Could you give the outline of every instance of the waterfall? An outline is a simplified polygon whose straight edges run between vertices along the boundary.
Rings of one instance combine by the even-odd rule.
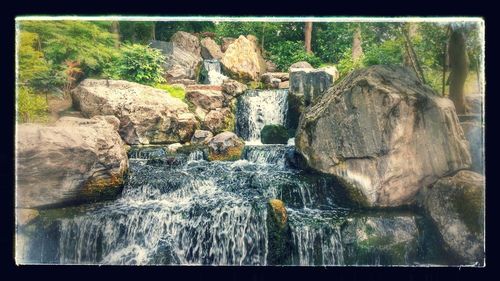
[[[290,146],[275,144],[277,145],[246,145],[244,153],[243,158],[251,162],[265,164],[271,164],[278,165],[284,167],[286,164],[287,159],[286,158],[288,153],[292,152],[294,149],[294,147]]]
[[[211,59],[205,59],[204,61],[203,59],[202,70],[200,73],[200,82],[204,84],[215,85],[221,85],[225,79],[229,78],[228,77],[222,74],[220,61],[219,60]]]
[[[236,129],[238,135],[248,142],[259,144],[260,142],[260,132],[265,125],[275,124],[284,125],[286,120],[287,102],[288,90],[284,89],[280,89],[278,90],[248,90],[238,101]]]

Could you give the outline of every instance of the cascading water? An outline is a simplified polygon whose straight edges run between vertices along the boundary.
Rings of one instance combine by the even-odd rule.
[[[285,125],[286,119],[288,89],[280,89],[278,90],[247,90],[244,95],[239,98],[238,102],[236,128],[238,135],[248,142],[259,144],[260,142],[260,133],[263,127],[271,124],[278,125]]]
[[[228,77],[222,74],[220,61],[219,60],[211,59],[212,60],[207,59],[203,61],[202,70],[200,74],[200,82],[204,84],[215,85],[221,85],[225,79],[229,78]]]

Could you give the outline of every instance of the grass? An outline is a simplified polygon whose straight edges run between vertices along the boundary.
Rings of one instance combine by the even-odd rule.
[[[158,84],[154,87],[165,91],[166,91],[173,97],[179,99],[183,101],[185,100],[185,90],[181,87],[165,84]]]

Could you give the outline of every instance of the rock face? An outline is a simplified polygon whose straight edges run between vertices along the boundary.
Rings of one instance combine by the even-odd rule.
[[[205,59],[215,59],[219,60],[222,58],[223,54],[220,48],[216,42],[212,39],[208,37],[207,38],[203,38],[200,43],[201,43],[201,56]]]
[[[17,167],[16,208],[35,208],[44,206],[69,203],[77,201],[85,201],[96,200],[116,195],[122,186],[124,174],[128,166],[128,160],[125,145],[117,132],[119,121],[115,116],[97,116],[90,119],[86,119],[71,117],[64,117],[58,120],[55,125],[25,124],[17,125]]]
[[[261,54],[260,50],[253,37],[249,36],[245,37],[241,35],[239,38],[230,44],[225,52],[221,62],[226,72],[228,72],[231,77],[238,80],[251,81],[259,81],[261,75],[266,72],[266,64]]]
[[[375,264],[386,265],[403,265],[408,264],[408,260],[414,259],[417,254],[418,241],[419,235],[415,217],[411,216],[396,216],[392,217],[386,216],[382,217],[374,216],[356,216],[348,219],[346,223],[343,225],[341,233],[343,238],[344,251],[344,260],[346,264],[357,265],[371,265]]]
[[[228,79],[228,77],[222,74],[221,71],[221,66],[219,61],[217,60],[211,60],[207,59],[203,61],[203,62],[199,77],[200,82],[204,84],[215,85],[222,85],[224,81],[224,80]]]
[[[339,176],[351,183],[353,191],[364,204],[372,206],[397,206],[414,202],[414,196],[421,187],[430,185],[443,176],[470,166],[471,160],[468,150],[468,144],[460,127],[453,103],[449,99],[437,97],[430,88],[420,83],[414,74],[402,67],[372,66],[352,73],[335,86],[328,90],[316,104],[308,108],[301,117],[296,137],[297,148],[307,161],[309,166],[319,171]]]
[[[461,171],[451,177],[442,178],[431,187],[427,188],[423,191],[423,205],[426,211],[435,223],[446,245],[452,252],[460,257],[464,263],[471,264],[478,263],[483,265],[484,259],[484,199],[484,177],[476,173],[469,171]]]
[[[90,117],[98,115],[115,115],[120,121],[120,134],[127,144],[153,144],[183,142],[189,141],[198,124],[195,117],[188,109],[188,105],[178,99],[172,97],[165,92],[161,90],[135,83],[124,81],[86,79],[76,88],[72,92],[73,101],[85,117]]]
[[[204,144],[208,142],[213,136],[212,132],[204,130],[196,130],[191,140],[191,144]]]
[[[335,79],[339,75],[330,69],[292,69],[289,76],[290,76],[289,82],[290,84],[290,94],[297,95],[303,95],[304,97],[305,106],[310,105],[313,101],[324,93],[334,83]]]
[[[460,123],[463,129],[466,138],[469,144],[469,149],[471,156],[472,161],[471,170],[479,173],[484,174],[484,155],[485,151],[484,144],[484,127],[482,126],[480,121],[468,121]]]
[[[240,159],[243,152],[244,146],[244,141],[235,134],[231,132],[224,132],[217,135],[210,140],[208,144],[209,148],[209,154],[208,159],[211,161],[215,160],[226,161],[232,161]]]
[[[196,55],[199,56],[201,55],[201,49],[200,42],[197,37],[189,33],[183,31],[179,31],[175,33],[174,33],[170,39],[171,42],[175,45],[180,48]]]
[[[308,62],[304,61],[298,61],[300,62],[293,63],[289,68],[289,72],[290,72],[294,69],[314,69]]]
[[[182,47],[182,43],[159,41],[154,40],[150,44],[152,48],[159,49],[166,58],[163,67],[165,71],[165,77],[168,82],[172,84],[173,83],[189,84],[194,82],[197,77],[197,73],[200,67],[202,60],[200,52],[196,53],[196,47],[192,47],[194,52],[188,51],[191,49],[185,49]]]
[[[224,131],[234,131],[235,119],[234,115],[229,108],[225,107],[220,109],[212,110],[206,115],[202,123],[202,128],[210,131],[215,134],[220,133]]]
[[[466,107],[469,114],[483,114],[483,96],[478,94],[473,94],[475,95],[468,95],[464,96],[465,104]]]
[[[232,44],[236,39],[237,38],[224,37],[226,38],[222,38],[222,42],[221,49],[222,52],[225,52],[231,43]]]

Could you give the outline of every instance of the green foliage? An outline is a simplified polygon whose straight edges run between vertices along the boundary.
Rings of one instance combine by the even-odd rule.
[[[264,144],[286,144],[288,140],[288,132],[286,128],[284,126],[280,125],[265,125],[261,131],[261,142]]]
[[[48,106],[45,97],[33,93],[29,88],[25,87],[21,87],[18,89],[17,104],[17,121],[20,122],[47,121],[47,114]]]
[[[382,42],[380,45],[373,46],[367,51],[364,54],[363,64],[367,66],[374,65],[401,65],[403,60],[403,52],[402,47],[404,43],[401,39],[393,39]]]
[[[356,60],[353,60],[352,57],[351,53],[352,53],[351,49],[349,49],[344,52],[344,54],[337,65],[337,70],[338,68],[340,78],[341,78],[345,76],[351,72],[364,66],[363,61],[363,57],[360,58]],[[340,79],[339,80],[336,81],[340,81]]]
[[[155,87],[156,88],[163,90],[168,92],[172,97],[177,98],[183,101],[185,100],[185,92],[184,88],[177,86],[165,84],[156,84]]]
[[[215,25],[213,22],[207,21],[184,22],[180,21],[176,21],[172,22],[157,22],[155,27],[156,32],[155,36],[157,40],[169,41],[173,34],[178,31],[183,31],[191,33],[210,32],[215,32]]]
[[[337,23],[330,22],[326,23],[313,23],[312,42],[312,48],[316,56],[320,58],[323,62],[338,63],[346,52],[351,49],[353,33],[352,23]]]
[[[125,43],[131,44],[135,43],[148,44],[151,39],[153,38],[153,34],[155,26],[155,22],[151,22],[141,21],[137,22],[131,21],[120,21],[119,24],[119,29],[121,41]]]
[[[277,66],[280,71],[288,71],[288,68],[294,63],[300,61],[306,61],[314,67],[318,67],[322,63],[321,59],[313,55],[306,52],[303,42],[299,41],[283,41],[270,47],[269,51],[271,55],[271,59]]]
[[[45,59],[53,65],[54,70],[61,70],[65,61],[70,60],[79,62],[83,71],[87,75],[97,75],[101,73],[104,66],[116,57],[116,50],[114,49],[116,42],[116,36],[111,33],[106,29],[102,28],[102,22],[98,25],[92,22],[84,21],[22,21],[20,25],[21,31],[26,31],[38,34],[40,41],[41,50],[44,54]]]
[[[39,37],[36,33],[21,31],[19,35],[18,64],[18,84],[35,89],[41,92],[48,92],[61,85],[63,80],[62,73],[57,72],[50,63],[45,60],[43,52],[36,49],[40,42]]]
[[[148,85],[153,85],[165,82],[163,77],[164,71],[162,67],[162,64],[165,59],[160,50],[154,49],[147,46],[136,44],[125,45],[120,49],[121,53],[115,63],[108,66],[104,73],[107,77],[115,79],[121,79]]]

